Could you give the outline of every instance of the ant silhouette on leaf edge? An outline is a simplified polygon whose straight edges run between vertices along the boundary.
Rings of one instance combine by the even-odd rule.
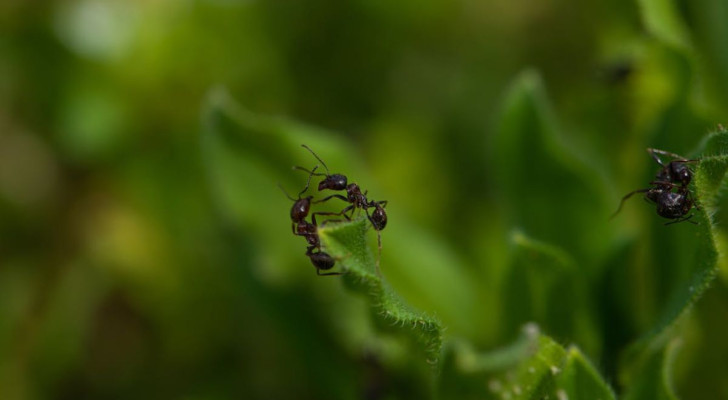
[[[693,176],[693,172],[688,164],[700,162],[696,159],[687,159],[674,153],[652,148],[646,149],[650,155],[662,168],[656,173],[655,180],[650,182],[651,187],[632,191],[623,197],[618,208],[610,218],[614,218],[621,210],[624,202],[636,193],[645,193],[645,199],[649,202],[656,205],[656,211],[659,216],[673,220],[664,224],[668,225],[686,221],[697,225],[697,222],[690,220],[694,214],[687,215],[693,208],[700,209],[689,188]],[[670,157],[672,160],[665,164],[659,155]]]
[[[350,220],[357,209],[363,209],[378,235],[379,256],[376,262],[376,273],[380,277],[379,262],[381,255],[381,236],[380,231],[387,225],[387,216],[384,208],[388,201],[375,201],[366,199],[367,192],[362,193],[360,187],[355,183],[348,183],[347,177],[342,174],[330,174],[327,166],[315,152],[305,144],[301,146],[305,148],[326,168],[326,173],[317,173],[318,164],[311,170],[298,166],[292,168],[304,171],[309,174],[307,183],[303,190],[298,194],[298,198],[293,198],[281,186],[281,189],[288,198],[294,202],[290,212],[292,223],[292,231],[294,235],[304,237],[309,245],[306,254],[316,268],[318,275],[341,275],[341,272],[334,272],[320,273],[334,267],[336,260],[329,254],[321,250],[321,245],[318,233],[318,226],[315,215],[328,216],[343,216],[346,220]],[[339,194],[334,194],[319,200],[313,201],[314,196],[300,197],[308,190],[312,176],[321,176],[325,177],[318,185],[319,191],[326,190],[332,190],[337,191],[346,190],[347,196],[345,197]],[[338,198],[351,204],[338,212],[319,211],[311,213],[311,222],[305,221],[310,212],[311,205],[325,202],[333,198]],[[370,215],[369,208],[375,208]]]

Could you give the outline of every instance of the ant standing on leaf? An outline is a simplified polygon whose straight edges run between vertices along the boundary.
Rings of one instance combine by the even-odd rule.
[[[623,197],[617,210],[611,217],[612,218],[619,213],[625,201],[636,193],[645,193],[645,198],[650,202],[657,205],[656,213],[662,217],[673,220],[665,225],[687,221],[697,225],[697,222],[691,221],[693,214],[687,215],[693,207],[699,209],[688,187],[693,177],[693,172],[688,165],[700,161],[695,159],[687,159],[676,154],[653,148],[647,148],[649,155],[663,168],[657,172],[655,179],[649,184],[653,187],[632,191]],[[668,156],[674,159],[665,164],[658,155]]]
[[[292,197],[279,185],[281,189],[288,198],[294,202],[290,212],[292,223],[292,231],[294,235],[305,237],[308,244],[306,254],[314,265],[319,276],[336,275],[341,275],[341,272],[334,272],[320,273],[334,267],[335,263],[335,259],[326,252],[321,251],[320,246],[320,241],[315,216],[316,213],[312,214],[312,222],[310,223],[305,220],[310,211],[310,207],[313,196],[301,197],[308,189],[310,184],[311,179],[318,167],[317,166],[312,169],[305,187],[298,195],[298,199]],[[313,252],[314,248],[319,251]]]
[[[310,171],[302,167],[293,167],[310,173],[309,176],[313,175],[326,177],[318,184],[319,191],[325,190],[346,191],[346,197],[339,194],[334,194],[317,201],[314,203],[320,203],[328,200],[332,198],[338,198],[351,204],[339,212],[320,212],[314,213],[320,215],[342,215],[350,221],[356,209],[363,209],[376,232],[377,232],[379,255],[376,264],[377,275],[380,275],[379,268],[379,258],[381,258],[381,230],[387,225],[387,216],[384,208],[387,204],[387,201],[380,201],[368,200],[366,196],[367,192],[362,193],[361,189],[358,184],[354,183],[347,184],[348,181],[346,176],[342,174],[330,174],[328,168],[321,158],[309,147],[304,144],[302,146],[310,152],[326,169],[326,173],[315,173],[315,169]],[[372,214],[369,213],[369,208],[374,208]],[[350,215],[345,214],[350,211]]]

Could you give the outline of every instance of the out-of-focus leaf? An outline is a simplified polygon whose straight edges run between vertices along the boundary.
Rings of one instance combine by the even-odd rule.
[[[587,156],[569,148],[559,135],[555,118],[552,112],[539,75],[532,71],[525,71],[515,79],[504,101],[499,130],[492,145],[493,175],[498,181],[504,207],[503,214],[509,219],[509,223],[532,237],[549,238],[550,242],[573,255],[582,268],[593,268],[591,262],[606,251],[610,227],[606,224],[595,224],[594,220],[606,218],[612,206],[605,201],[609,198],[602,178],[588,162]]]
[[[614,399],[614,395],[609,387],[590,364],[574,346],[567,350],[546,335],[541,334],[536,324],[528,324],[523,328],[520,338],[508,347],[481,354],[476,353],[468,345],[461,343],[454,343],[447,347],[444,358],[442,380],[439,390],[443,398],[448,397],[463,399],[542,399],[546,398],[557,399],[569,398],[580,399]]]
[[[624,396],[625,400],[649,399],[664,400],[678,400],[672,385],[672,371],[674,360],[681,343],[680,339],[674,339],[663,348],[658,349],[654,351],[644,360],[644,364],[640,367],[640,372],[634,375],[635,380],[631,381]]]
[[[684,23],[681,19],[680,14],[676,6],[672,0],[640,0],[639,4],[641,8],[643,22],[646,26],[647,30],[661,40],[671,45],[679,48],[686,49],[690,47],[690,41],[688,32]]]
[[[209,94],[205,109],[202,141],[203,153],[216,206],[227,224],[242,232],[255,232],[253,239],[258,239],[261,265],[259,273],[285,275],[281,269],[303,261],[307,264],[302,247],[294,257],[292,252],[282,251],[274,244],[291,243],[289,248],[300,244],[302,240],[290,234],[289,212],[291,203],[275,184],[281,181],[288,192],[294,195],[304,186],[306,174],[300,171],[291,171],[292,164],[311,169],[317,164],[322,171],[324,166],[300,145],[306,143],[325,161],[331,173],[342,172],[352,181],[362,184],[372,182],[361,166],[353,146],[326,131],[281,118],[258,116],[242,108],[222,89],[214,89]],[[407,220],[405,215],[398,213],[398,208],[405,207],[389,197],[387,212],[391,221],[383,233],[383,261],[385,272],[401,295],[420,307],[435,311],[454,331],[465,334],[474,334],[480,325],[479,318],[473,318],[476,303],[474,285],[455,253],[433,235]],[[369,197],[376,192],[368,184],[362,188],[370,191]],[[330,203],[340,201],[334,198]]]
[[[683,3],[687,8],[684,13],[686,21],[693,35],[695,47],[699,52],[702,68],[700,78],[702,82],[701,88],[706,94],[703,105],[713,111],[716,119],[722,118],[728,99],[728,43],[725,39],[728,35],[728,27],[725,23],[725,17],[728,13],[728,3],[721,0],[700,0]]]
[[[585,357],[578,348],[572,346],[567,351],[567,359],[560,374],[556,377],[557,399],[598,399],[607,400],[616,398],[612,390],[601,377],[598,372],[593,366]],[[563,392],[566,396],[560,395],[559,390]]]
[[[577,339],[584,345],[593,350],[599,345],[593,341],[597,334],[590,320],[588,305],[590,301],[574,260],[564,251],[553,246],[529,238],[520,232],[512,234],[512,262],[503,287],[503,304],[508,311],[503,320],[503,337],[511,337],[525,322],[534,321],[559,339]]]
[[[203,112],[203,133],[201,137],[202,160],[207,172],[213,203],[224,224],[250,237],[257,243],[257,269],[255,274],[282,279],[287,276],[304,273],[294,260],[301,259],[304,251],[280,251],[281,245],[292,249],[301,242],[290,233],[289,211],[292,204],[276,185],[280,183],[287,192],[294,196],[304,187],[306,175],[303,171],[291,171],[292,165],[299,165],[309,169],[320,163],[300,145],[304,143],[315,149],[318,154],[327,161],[348,171],[359,172],[353,157],[343,156],[354,153],[352,148],[329,132],[282,118],[257,116],[241,107],[220,87],[209,92]]]
[[[660,308],[660,316],[651,329],[632,345],[624,355],[622,379],[625,385],[629,385],[629,381],[644,374],[643,368],[649,368],[656,349],[663,348],[672,335],[675,326],[709,287],[718,270],[718,252],[716,244],[717,229],[711,217],[728,168],[728,145],[728,133],[724,130],[710,135],[703,141],[698,152],[700,161],[695,168],[694,180],[696,197],[700,208],[693,211],[697,225],[688,225],[683,227],[688,229],[669,236],[664,232],[661,237],[666,240],[672,238],[675,244],[654,249],[657,265],[667,265],[673,269],[662,269],[664,285],[669,292],[665,296],[665,305]]]

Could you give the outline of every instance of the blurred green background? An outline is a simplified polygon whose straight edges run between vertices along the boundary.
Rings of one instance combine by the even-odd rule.
[[[446,340],[463,337],[482,351],[511,342],[524,322],[535,321],[559,342],[578,344],[619,394],[630,380],[619,375],[622,350],[656,324],[673,287],[686,280],[680,254],[691,246],[691,224],[664,227],[652,207],[633,199],[615,220],[607,222],[623,194],[646,185],[657,169],[644,150],[648,146],[689,155],[707,132],[728,121],[728,8],[726,1],[406,0],[297,0],[89,0],[39,1],[5,0],[0,3],[0,398],[372,399],[429,397],[434,374],[406,353],[397,338],[375,331],[364,298],[348,293],[335,278],[319,278],[304,255],[304,241],[289,234],[289,202],[276,186],[279,182],[292,194],[301,189],[306,177],[288,168],[317,163],[299,144],[309,143],[335,172],[344,172],[378,200],[388,200],[389,225],[383,233],[383,273],[405,300],[442,320]],[[688,398],[728,398],[728,317],[725,269],[686,320],[674,375],[676,391]],[[240,103],[241,126],[258,126],[247,136],[280,138],[258,143],[250,139],[205,150],[205,112],[221,103]],[[545,281],[573,297],[541,302],[533,286]],[[268,129],[267,115],[303,121]],[[548,246],[546,261],[520,248]],[[544,265],[534,276],[524,270],[531,264]]]

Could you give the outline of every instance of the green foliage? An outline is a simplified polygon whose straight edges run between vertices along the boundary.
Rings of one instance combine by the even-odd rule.
[[[676,5],[672,0],[641,0],[639,2],[644,20],[646,26],[650,33],[666,43],[677,48],[687,49],[691,46],[688,32],[682,20]]]
[[[419,351],[424,354],[430,364],[437,365],[440,352],[442,330],[441,323],[432,317],[407,305],[404,301],[391,287],[382,276],[377,275],[374,260],[365,238],[366,232],[371,225],[366,218],[362,217],[357,220],[347,223],[330,224],[318,230],[325,250],[338,259],[344,271],[344,282],[348,287],[369,297],[369,302],[379,327],[403,331],[419,344]]]
[[[514,163],[502,185],[510,214],[521,217],[508,224],[521,227],[510,235],[510,255],[500,292],[505,313],[499,329],[502,338],[512,337],[526,321],[535,321],[554,337],[580,344],[591,354],[599,354],[601,347],[597,326],[608,321],[596,321],[593,311],[599,299],[590,297],[590,288],[599,285],[600,255],[614,250],[592,237],[571,239],[560,232],[584,232],[606,238],[612,234],[606,224],[597,225],[588,217],[601,204],[605,215],[608,207],[599,199],[601,180],[568,148],[561,144],[538,76],[528,72],[517,79],[505,105],[497,159],[505,167]],[[507,395],[516,398],[615,398],[611,389],[577,346],[564,347],[529,324],[517,342],[505,349],[477,355],[467,343],[454,339],[446,346],[444,360],[439,360],[443,326],[440,321],[410,306],[384,278],[389,273],[386,264],[383,277],[377,273],[367,237],[370,224],[363,215],[350,222],[329,223],[318,229],[324,249],[337,259],[345,287],[366,297],[375,326],[383,333],[391,332],[409,339],[405,346],[442,372],[438,391],[443,399],[456,393],[460,398]],[[717,257],[711,213],[728,167],[728,133],[721,131],[708,136],[701,145],[695,169],[694,187],[700,206],[695,211],[695,226],[683,222],[680,230],[668,228],[656,232],[655,243],[670,241],[676,245],[656,253],[655,262],[671,280],[665,282],[664,303],[655,310],[660,316],[621,356],[620,376],[628,397],[639,398],[655,390],[674,399],[670,373],[674,350],[663,350],[670,339],[675,337],[675,325],[709,286],[717,270]],[[259,232],[270,229],[267,216],[256,222],[260,215],[252,210],[265,205],[243,194],[255,182],[232,177],[238,167],[234,164],[256,157],[275,174],[284,174],[275,164],[284,164],[281,153],[294,159],[295,139],[315,144],[327,156],[336,157],[320,139],[327,133],[278,119],[256,117],[240,109],[222,91],[211,93],[206,119],[206,133],[203,137],[213,183],[217,182],[222,210],[231,220],[254,224]],[[536,204],[555,204],[556,216],[522,213],[514,210],[541,210]],[[563,244],[566,249],[530,238],[530,231]],[[550,181],[564,185],[563,191],[548,191]],[[523,167],[528,161],[544,167],[533,170]],[[289,148],[278,154],[273,149]],[[680,264],[668,261],[679,257]]]
[[[615,399],[613,392],[579,350],[573,346],[566,349],[547,336],[540,333],[539,328],[534,325],[527,325],[522,330],[519,339],[508,347],[481,354],[476,353],[465,343],[455,343],[446,350],[445,364],[440,391],[441,398],[451,398],[456,397],[461,399],[478,398],[500,399],[505,397],[516,399],[572,398],[577,399]]]
[[[73,398],[430,399],[728,399],[728,335],[727,198],[724,189],[728,164],[728,117],[728,2],[723,0],[608,2],[493,2],[432,0],[334,2],[244,1],[148,2],[53,0],[39,4],[11,1],[0,8],[0,399]],[[328,221],[319,228],[323,249],[336,257],[337,276],[319,277],[305,254],[305,239],[291,234],[290,202],[277,186],[295,197],[308,175],[290,168],[320,164],[300,144],[310,145],[334,172],[344,173],[376,200],[389,200],[380,261],[376,234],[361,211],[350,221]],[[690,222],[669,225],[636,193],[610,221],[623,195],[648,186],[658,167],[645,151],[650,146],[698,159],[690,189],[699,203]],[[347,203],[335,199],[314,205],[315,210],[339,212]],[[320,199],[315,176],[307,194]]]

